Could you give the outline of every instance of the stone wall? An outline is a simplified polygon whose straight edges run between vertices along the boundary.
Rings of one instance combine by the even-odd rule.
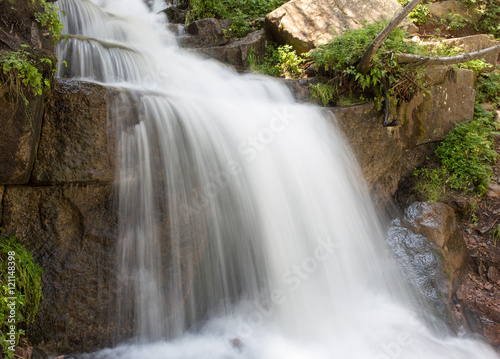
[[[117,91],[90,84],[68,81],[56,81],[46,105],[40,133],[36,161],[29,166],[27,161],[19,161],[8,171],[4,168],[0,189],[0,225],[3,229],[3,233],[17,237],[33,254],[36,262],[43,266],[43,301],[35,321],[28,333],[33,343],[49,353],[80,351],[91,351],[122,339],[115,328],[116,288],[115,243],[117,236],[117,215],[114,200],[114,133],[107,127],[107,103],[117,96]],[[17,148],[24,146],[27,157],[35,159],[35,149],[30,142],[18,144]],[[35,112],[41,119],[43,112],[41,107]],[[2,153],[18,153],[15,146],[10,150]],[[11,126],[16,128],[17,123],[26,124],[19,120]],[[16,182],[10,178],[22,178]]]

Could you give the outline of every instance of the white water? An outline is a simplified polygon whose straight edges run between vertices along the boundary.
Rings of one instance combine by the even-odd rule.
[[[162,7],[161,0],[150,2],[150,8],[138,0],[59,0],[58,5],[66,12],[65,29],[72,37],[58,45],[58,55],[69,64],[66,68],[61,60],[58,76],[96,82],[126,90],[110,107],[110,116],[119,132],[119,178],[117,182],[120,207],[120,310],[122,323],[135,322],[135,342],[92,354],[100,358],[270,358],[430,359],[435,358],[480,359],[497,358],[492,349],[482,343],[450,336],[425,313],[428,309],[406,288],[387,256],[383,234],[365,190],[356,164],[334,125],[317,107],[296,104],[288,90],[278,82],[254,75],[241,76],[210,61],[199,59],[177,48],[173,36],[167,32],[165,19],[154,13]]]

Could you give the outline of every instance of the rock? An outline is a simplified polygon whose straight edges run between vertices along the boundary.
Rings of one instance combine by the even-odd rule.
[[[43,97],[34,95],[25,86],[16,89],[14,85],[8,83],[0,88],[0,184],[23,184],[28,182],[29,180],[36,154],[36,149],[39,142],[43,111]],[[28,101],[27,107],[22,98],[23,95]]]
[[[6,186],[4,198],[4,213],[1,226],[6,234],[17,237],[33,254],[35,261],[43,267],[42,285],[44,298],[38,314],[28,334],[33,343],[48,353],[83,351],[89,351],[113,344],[116,332],[116,301],[117,279],[115,241],[117,237],[117,216],[113,201],[114,190],[111,185],[98,186],[42,186],[38,187],[18,186]]]
[[[496,198],[500,197],[500,184],[496,183],[491,183],[488,188],[486,195],[488,197],[492,198]]]
[[[454,285],[457,285],[456,278],[460,278],[464,271],[467,257],[467,248],[464,240],[460,235],[457,223],[453,209],[445,204],[437,203],[427,203],[417,202],[406,208],[403,219],[407,227],[415,233],[423,235],[440,249],[445,261],[449,276],[455,281]]]
[[[429,16],[433,16],[439,18],[448,19],[450,15],[458,15],[467,20],[469,20],[473,23],[477,23],[481,18],[481,14],[475,11],[474,12],[474,7],[468,7],[464,2],[456,0],[447,0],[449,1],[437,2],[429,5]]]
[[[245,66],[247,61],[248,56],[253,48],[254,54],[259,58],[263,58],[266,51],[266,38],[264,30],[257,30],[240,39],[237,39],[225,46],[221,46],[195,49],[196,52],[203,55],[234,66]]]
[[[493,111],[495,110],[494,106],[490,103],[482,103],[481,106],[484,110],[489,111]]]
[[[56,82],[46,108],[37,159],[33,171],[32,182],[39,184],[75,183],[90,182],[113,182],[115,173],[115,134],[107,120],[107,103],[118,94],[115,90],[108,89],[99,85],[74,81],[60,80]]]
[[[368,2],[360,0],[291,0],[266,16],[265,27],[270,36],[280,43],[289,44],[299,53],[306,52],[315,47],[326,44],[347,28],[355,29],[360,27],[364,20],[371,22],[393,17],[401,9],[401,5],[395,0],[376,0]]]
[[[494,282],[498,282],[500,280],[500,276],[499,272],[494,266],[490,266],[488,270],[488,271],[487,275],[489,280]]]
[[[230,32],[231,21],[227,20],[220,20],[212,18],[206,18],[208,19],[197,20],[189,25],[186,30],[188,34],[193,36],[181,37],[179,40],[181,46],[186,47],[198,48],[205,47],[213,47],[223,45],[229,42],[229,38],[226,34]]]
[[[463,48],[464,53],[468,53],[477,51],[485,49],[500,44],[500,41],[496,41],[493,35],[481,34],[477,34],[479,35],[474,35],[463,37],[443,40],[444,43],[450,46]],[[495,67],[497,63],[498,53],[494,53],[487,56],[485,56],[484,60]],[[494,70],[494,67],[490,68]],[[487,111],[492,111],[492,109]]]
[[[344,133],[362,170],[366,182],[376,202],[380,205],[387,203],[397,190],[399,181],[413,172],[414,168],[422,164],[426,157],[434,151],[436,142],[443,140],[448,132],[455,127],[455,123],[459,123],[473,118],[475,95],[474,87],[475,75],[471,70],[444,68],[429,71],[430,95],[419,91],[407,102],[402,102],[397,110],[393,112],[392,117],[401,119],[399,127],[382,127],[383,114],[375,110],[372,103],[343,107],[331,108],[332,118]]]
[[[388,242],[395,255],[396,259],[408,281],[414,285],[421,293],[435,305],[437,309],[451,320],[454,306],[452,298],[460,283],[467,268],[467,262],[468,254],[466,244],[460,234],[453,209],[446,205],[438,203],[429,203],[415,202],[404,211],[404,217],[393,221],[388,231]]]
[[[182,24],[186,23],[187,9],[182,9],[176,6],[172,6],[164,10],[165,13],[170,23],[181,24]]]

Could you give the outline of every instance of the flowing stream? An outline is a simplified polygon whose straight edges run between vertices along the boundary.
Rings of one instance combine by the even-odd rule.
[[[119,89],[120,95],[109,104],[109,116],[119,140],[117,184],[119,207],[119,321],[124,328],[132,322],[134,340],[90,355],[99,358],[248,358],[367,359],[498,358],[491,348],[482,342],[455,337],[429,313],[430,309],[403,283],[387,252],[382,228],[368,199],[359,169],[332,118],[314,106],[296,103],[287,87],[275,80],[251,74],[243,75],[214,62],[197,57],[177,47],[174,35],[167,31],[167,19],[157,14],[165,6],[163,0],[59,0],[67,38],[58,44],[58,77],[99,83]]]

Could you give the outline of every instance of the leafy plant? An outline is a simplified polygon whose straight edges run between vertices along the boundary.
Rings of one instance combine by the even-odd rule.
[[[500,37],[500,3],[496,0],[464,0],[465,3],[470,7],[478,14],[482,15],[481,19],[477,23],[473,24],[477,31],[484,32],[490,34],[492,34],[496,37]]]
[[[53,4],[49,3],[45,0],[31,0],[34,5],[37,1],[41,6],[41,11],[35,13],[35,18],[42,26],[46,26],[52,34],[53,43],[56,44],[62,38],[61,34],[63,29],[63,25],[60,19],[58,12],[59,9]]]
[[[416,24],[417,25],[423,25],[427,23],[427,17],[429,13],[429,8],[424,2],[423,4],[419,4],[408,16],[409,20]],[[411,0],[397,0],[402,6],[406,6],[410,1]]]
[[[42,63],[46,63],[53,67],[52,59],[46,58],[42,58],[37,61],[33,59],[33,56],[26,50],[30,47],[24,43],[19,51],[5,52],[0,55],[0,68],[4,75],[13,75],[14,79],[18,79],[24,85],[32,89],[34,94],[41,95],[43,91],[44,87],[50,87],[50,83],[49,79],[43,77],[42,73],[39,71],[38,66]]]
[[[324,106],[332,105],[333,98],[337,91],[337,89],[330,84],[319,83],[315,84],[310,84],[309,86],[311,90],[311,98],[319,103]]]
[[[445,197],[446,189],[446,180],[448,176],[446,169],[442,168],[432,169],[424,167],[418,170],[414,171],[413,176],[417,177],[418,179],[415,185],[414,190],[418,193],[428,201],[433,202],[437,202],[441,200]]]
[[[223,19],[230,19],[232,22],[231,29],[235,35],[241,37],[248,33],[254,26],[252,22],[256,19],[263,17],[286,2],[283,0],[190,0],[190,9],[187,16],[187,22],[191,22],[200,19],[212,17]]]
[[[494,114],[484,110],[480,105],[476,104],[475,109],[475,118],[471,121],[460,124],[455,127],[438,147],[435,153],[440,163],[440,167],[432,169],[425,167],[413,173],[418,177],[414,190],[428,200],[437,201],[443,198],[447,187],[465,193],[474,191],[480,196],[484,195],[490,183],[493,170],[492,165],[498,156],[494,148],[494,141],[493,136],[498,127]]]
[[[477,102],[482,103],[488,102],[492,103],[498,107],[500,104],[500,71],[496,71],[487,74],[483,74],[478,80],[476,86],[477,94],[476,96]]]
[[[497,129],[497,124],[494,115],[487,112],[480,106],[476,106],[475,111],[475,120],[460,124],[448,134],[446,138],[436,151],[436,154],[440,160],[442,165],[451,175],[447,181],[451,188],[462,191],[467,192],[475,189],[479,195],[483,195],[486,191],[489,184],[492,173],[492,165],[497,157],[494,147],[493,134]]]
[[[401,53],[408,53],[421,54],[428,49],[413,42],[405,41],[408,37],[404,30],[398,28],[393,31],[384,42],[378,52],[374,55],[373,64],[368,73],[358,72],[357,65],[365,51],[374,39],[386,25],[388,21],[381,21],[366,25],[359,29],[347,29],[345,33],[333,39],[331,43],[320,47],[310,53],[310,57],[320,71],[324,71],[333,78],[354,82],[362,92],[369,92],[376,102],[377,108],[381,108],[383,101],[383,93],[393,94],[395,85],[403,79],[411,74],[411,70],[399,65],[396,60],[396,54]]]
[[[8,358],[14,358],[12,347],[18,345],[25,332],[26,327],[36,316],[42,296],[41,280],[42,270],[34,261],[31,253],[24,248],[15,238],[5,236],[0,233],[0,285],[2,293],[0,300],[0,339],[4,354]]]
[[[290,45],[282,45],[280,46],[275,43],[270,42],[267,48],[266,55],[262,61],[256,57],[253,47],[247,59],[247,65],[254,71],[270,76],[290,78],[300,76],[303,72],[301,65],[305,62],[304,58],[297,54]]]
[[[446,29],[449,30],[453,31],[457,31],[462,29],[470,23],[472,22],[459,14],[452,14],[448,16],[448,19],[449,23]]]

